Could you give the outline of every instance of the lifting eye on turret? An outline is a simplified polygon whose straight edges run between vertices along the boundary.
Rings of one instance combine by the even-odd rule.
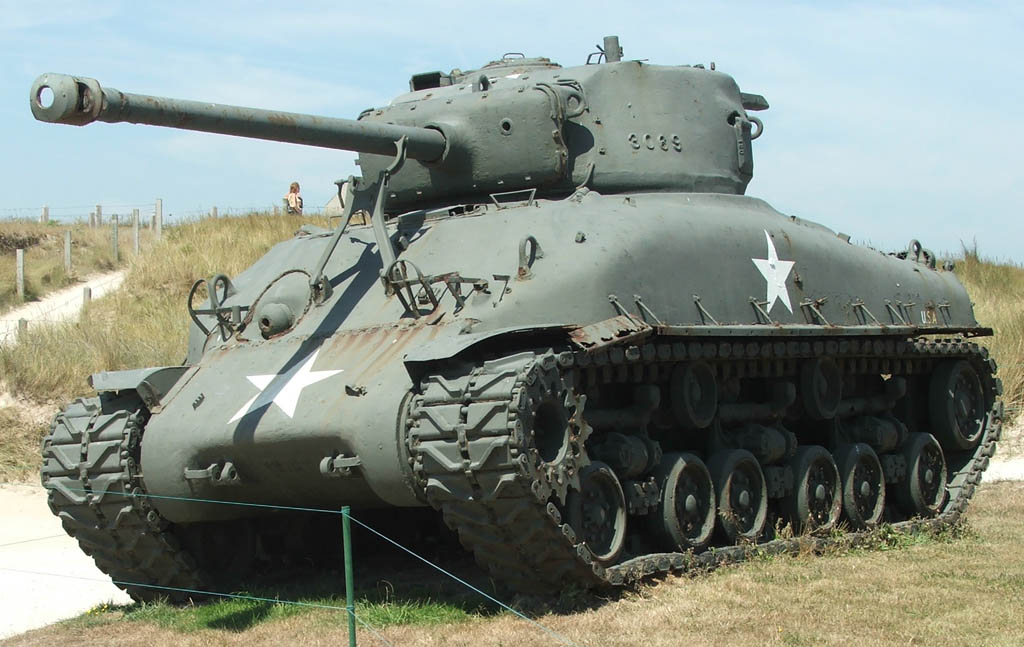
[[[756,130],[753,130],[750,136],[751,141],[757,139],[763,132],[764,128],[763,123],[759,118],[748,115],[742,115],[736,111],[731,112],[727,118],[727,123],[731,126],[735,127],[738,121],[747,121],[757,126]]]

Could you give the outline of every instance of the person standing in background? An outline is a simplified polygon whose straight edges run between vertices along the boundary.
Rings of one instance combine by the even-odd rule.
[[[292,182],[288,192],[284,199],[287,214],[302,214],[303,208],[303,201],[300,192],[300,187],[298,182]]]

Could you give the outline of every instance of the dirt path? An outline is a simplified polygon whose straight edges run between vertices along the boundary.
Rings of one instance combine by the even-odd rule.
[[[29,326],[37,325],[42,322],[55,322],[75,317],[81,311],[83,300],[83,288],[91,288],[92,298],[98,298],[116,289],[124,282],[125,270],[88,277],[85,281],[51,294],[39,301],[29,303],[12,311],[0,314],[0,344],[9,343],[16,338],[19,319],[26,319]]]

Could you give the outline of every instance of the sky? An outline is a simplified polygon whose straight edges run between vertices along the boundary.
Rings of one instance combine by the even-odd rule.
[[[194,217],[216,207],[225,214],[278,205],[291,180],[300,181],[307,207],[323,206],[336,191],[334,181],[358,173],[354,153],[127,124],[95,124],[81,128],[35,122],[28,108],[29,87],[41,72],[87,75],[122,91],[351,118],[406,91],[411,74],[432,70],[473,69],[510,51],[549,57],[565,66],[581,65],[606,35],[618,34],[626,57],[661,64],[710,64],[733,76],[744,91],[764,94],[772,108],[759,114],[766,131],[754,144],[755,171],[746,194],[764,199],[781,212],[817,222],[886,252],[905,248],[912,238],[944,256],[975,244],[983,257],[1024,264],[1024,186],[1015,119],[1024,101],[1024,5],[1012,2],[618,2],[519,2],[514,4],[436,0],[432,2],[243,2],[120,2],[0,0],[0,195],[0,218],[37,216],[45,203],[55,218],[86,217],[94,204],[104,204],[104,213],[151,212],[156,198],[162,198],[166,218]]]

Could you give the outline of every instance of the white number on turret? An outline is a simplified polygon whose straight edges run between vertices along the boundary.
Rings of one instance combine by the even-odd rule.
[[[668,151],[673,150],[677,152],[682,152],[682,144],[680,136],[676,134],[667,135],[655,133],[628,133],[627,140],[633,149],[638,150],[645,148],[652,151],[657,150]]]

